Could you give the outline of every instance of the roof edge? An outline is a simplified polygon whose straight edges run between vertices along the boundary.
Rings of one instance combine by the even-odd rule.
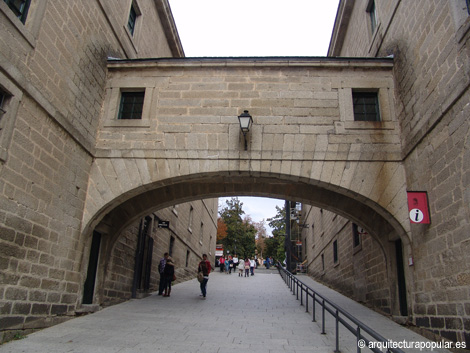
[[[340,55],[343,46],[346,33],[350,21],[352,10],[355,0],[340,0],[331,37],[327,55],[330,57],[335,57]]]
[[[178,32],[170,6],[168,0],[154,0],[157,10],[160,19],[163,27],[164,32],[168,42],[171,52],[174,57],[180,58],[185,57],[183,48]]]

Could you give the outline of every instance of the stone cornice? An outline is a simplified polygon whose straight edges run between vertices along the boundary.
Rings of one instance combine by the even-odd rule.
[[[108,60],[108,69],[113,70],[111,69],[166,67],[248,67],[256,66],[257,67],[271,67],[275,66],[296,67],[312,67],[327,68],[350,67],[362,67],[370,69],[376,68],[381,69],[388,68],[393,69],[393,58],[368,58],[346,57],[337,57],[333,58],[329,57],[209,57],[199,58],[195,57],[193,58],[156,58],[138,59]]]

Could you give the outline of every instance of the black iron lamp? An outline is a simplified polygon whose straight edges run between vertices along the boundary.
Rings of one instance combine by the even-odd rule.
[[[245,143],[245,152],[247,149],[247,143],[246,134],[250,131],[253,121],[252,117],[248,112],[248,110],[244,110],[244,112],[239,116],[238,117],[240,125],[240,128],[243,134]]]

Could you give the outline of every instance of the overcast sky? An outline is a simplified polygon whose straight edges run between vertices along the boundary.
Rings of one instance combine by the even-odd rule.
[[[171,8],[185,53],[186,57],[215,56],[326,56],[339,0],[183,0],[169,0]]]
[[[178,0],[169,0],[171,8],[186,57],[263,56],[326,56],[330,40],[339,0]],[[240,197],[246,215],[250,215],[253,220],[257,222],[276,216],[276,205],[284,207],[284,200],[248,197]],[[225,198],[220,198],[219,203],[225,206]],[[271,229],[267,227],[268,235],[271,235]]]

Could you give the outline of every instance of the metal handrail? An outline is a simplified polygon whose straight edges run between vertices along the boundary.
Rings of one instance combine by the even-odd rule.
[[[322,309],[322,334],[326,334],[325,327],[325,318],[326,312],[330,313],[335,319],[335,340],[336,342],[335,353],[340,352],[339,347],[339,322],[356,337],[357,352],[361,353],[363,347],[377,353],[383,353],[383,350],[373,347],[369,348],[369,344],[373,339],[377,342],[382,342],[385,347],[390,341],[372,329],[332,302],[315,291],[284,268],[279,262],[277,266],[281,276],[287,285],[299,301],[299,289],[300,291],[300,305],[304,304],[304,291],[305,295],[306,312],[309,312],[309,296],[313,301],[313,306],[312,310],[313,316],[312,322],[316,322],[316,303],[320,304]],[[387,348],[386,353],[406,353],[398,348]],[[359,343],[362,339],[362,348]],[[368,333],[369,337],[363,335]]]

